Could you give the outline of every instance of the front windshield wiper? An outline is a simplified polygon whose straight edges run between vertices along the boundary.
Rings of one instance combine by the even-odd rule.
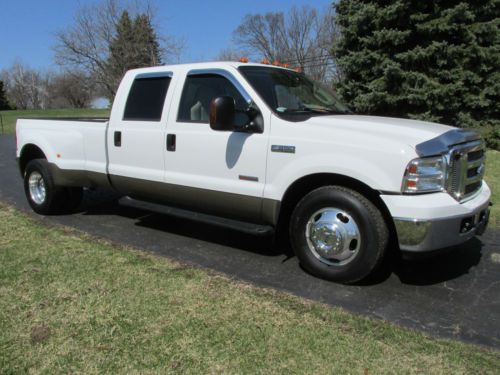
[[[317,108],[305,106],[301,106],[303,107],[293,109],[289,108],[284,109],[278,111],[281,113],[291,114],[292,113],[305,113],[326,114],[345,114],[346,112],[328,108]]]

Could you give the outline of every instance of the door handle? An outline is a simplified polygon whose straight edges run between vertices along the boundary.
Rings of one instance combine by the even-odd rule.
[[[167,151],[176,151],[176,135],[174,134],[167,134],[167,135],[166,145]]]
[[[117,147],[121,147],[121,131],[115,131],[114,134],[114,145]]]

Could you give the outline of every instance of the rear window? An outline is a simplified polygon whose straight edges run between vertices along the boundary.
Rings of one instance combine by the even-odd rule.
[[[162,113],[164,102],[171,78],[166,76],[162,77],[140,78],[135,79],[131,87],[127,100],[124,113],[123,120],[136,121],[160,121]]]

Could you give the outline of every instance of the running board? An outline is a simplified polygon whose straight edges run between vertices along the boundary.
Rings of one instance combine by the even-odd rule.
[[[160,204],[153,203],[134,199],[126,196],[117,201],[121,205],[133,208],[144,210],[176,217],[183,219],[193,220],[199,222],[220,227],[222,227],[242,232],[253,235],[263,236],[272,234],[274,230],[273,226],[256,224],[230,219],[220,217],[177,208]]]

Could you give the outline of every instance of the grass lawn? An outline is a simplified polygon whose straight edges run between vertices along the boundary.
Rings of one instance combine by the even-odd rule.
[[[234,281],[225,277],[94,238],[71,229],[50,226],[0,202],[0,373],[111,373],[224,373],[370,374],[393,373],[418,374],[497,374],[500,367],[500,353],[471,345],[434,338],[387,323],[349,314],[342,310],[277,292]]]
[[[18,117],[108,117],[110,112],[108,109],[53,109],[49,110],[30,110],[0,111],[0,114],[2,118],[4,131],[5,134],[10,134],[15,132],[15,124]]]
[[[495,228],[500,228],[500,151],[490,150],[487,153],[486,171],[486,175],[485,179],[489,185],[492,190],[492,196],[491,201],[495,204],[491,207],[490,222],[490,227]]]

